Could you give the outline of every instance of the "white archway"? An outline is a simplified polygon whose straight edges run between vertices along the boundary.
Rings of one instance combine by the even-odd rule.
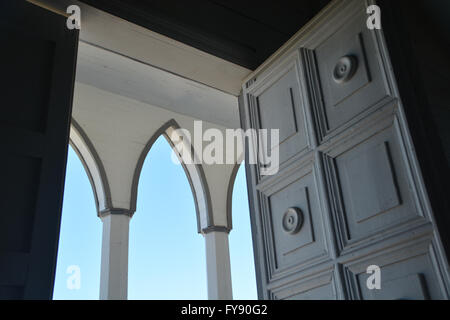
[[[75,152],[81,161],[86,171],[93,190],[98,214],[103,211],[112,208],[111,194],[106,173],[102,163],[91,141],[78,123],[72,118],[70,130],[70,138],[69,142]]]
[[[179,158],[191,187],[196,208],[198,233],[200,233],[205,229],[214,225],[211,202],[208,184],[202,166],[195,164],[186,164]],[[154,143],[161,135],[165,137],[168,142],[175,151],[174,142],[171,138],[180,127],[174,119],[171,119],[156,131],[147,143],[140,156],[136,166],[132,184],[131,197],[131,201],[130,206],[134,212],[136,208],[138,184],[143,164]],[[195,158],[195,152],[192,146],[185,138],[183,142],[188,143],[187,150],[191,150]]]

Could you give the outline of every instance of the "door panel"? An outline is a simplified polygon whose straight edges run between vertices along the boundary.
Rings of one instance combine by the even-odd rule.
[[[304,279],[298,282],[282,288],[278,288],[271,290],[271,298],[275,300],[337,300],[337,295],[336,284],[332,270],[328,270],[310,278]]]
[[[377,254],[354,261],[344,266],[344,273],[349,285],[349,295],[356,299],[393,300],[413,300],[444,299],[446,298],[442,291],[437,273],[435,269],[436,265],[433,261],[433,257],[434,253],[429,250],[430,241],[425,240],[412,242],[414,243],[410,245],[402,246],[401,249],[391,250],[387,250],[381,256]],[[366,273],[367,265],[376,264],[381,268],[382,281],[380,290],[369,290],[366,284],[367,280],[370,275]]]
[[[434,218],[417,163],[401,101],[397,95],[396,85],[381,31],[367,29],[366,1],[354,0],[335,0],[316,19],[278,51],[278,55],[260,67],[243,87],[243,97],[240,109],[244,128],[280,128],[282,137],[280,147],[280,170],[274,174],[261,179],[258,165],[247,164],[247,171],[260,299],[448,299],[449,275],[447,261],[442,249]],[[381,290],[371,290],[366,286],[367,268],[375,264],[381,268]],[[303,115],[303,126],[295,126],[294,115]],[[288,105],[287,88],[294,92],[294,103]],[[287,61],[296,61],[297,79]]]
[[[313,263],[329,259],[324,233],[324,219],[318,196],[315,171],[310,164],[302,168],[298,168],[289,177],[285,177],[282,182],[271,186],[271,188],[261,192],[264,213],[265,211],[264,230],[265,238],[271,242],[269,264],[269,279],[273,280],[305,268]]]
[[[66,28],[66,18],[31,4],[24,1],[3,1],[0,5],[0,36],[3,44],[1,56],[3,74],[1,78],[2,102],[0,121],[0,142],[2,153],[0,160],[2,183],[0,191],[0,299],[50,299],[52,295],[56,259],[68,142],[78,36],[77,30],[71,31]]]
[[[10,86],[10,90],[5,91],[5,101],[14,101],[14,108],[4,108],[4,116],[1,121],[4,124],[36,132],[44,133],[46,129],[46,123],[53,68],[53,63],[55,51],[55,42],[49,40],[37,38],[16,30],[1,29],[1,35],[2,41],[8,43],[11,49],[3,53],[3,59],[10,62],[4,65],[5,71],[9,78],[9,82],[16,85]],[[25,41],[30,48],[34,48],[31,56],[29,51],[16,51],[11,48],[20,48]],[[28,94],[23,94],[23,87],[29,88]],[[25,77],[23,72],[18,72],[18,65],[22,70],[27,72]]]
[[[273,151],[278,146],[280,151],[279,164],[282,166],[293,157],[297,155],[301,155],[308,151],[310,144],[310,137],[306,125],[306,118],[303,103],[301,100],[298,73],[298,54],[291,55],[275,69],[267,78],[260,81],[253,87],[249,98],[252,101],[251,106],[251,112],[253,119],[255,128],[268,129],[275,129],[279,130],[279,144],[270,146]],[[262,147],[267,148],[267,143],[264,139],[260,142]],[[260,181],[264,177],[259,177]]]
[[[312,41],[303,49],[308,51],[315,57],[311,62],[315,66],[310,66],[317,74],[322,95],[322,102],[315,107],[323,109],[318,115],[318,119],[324,128],[318,137],[322,140],[335,131],[353,120],[365,111],[390,98],[391,94],[384,72],[381,58],[378,52],[376,35],[366,27],[366,14],[356,14],[345,20],[345,24],[341,26],[337,25],[333,32],[328,31],[329,37],[324,40]]]
[[[343,251],[362,244],[361,242],[373,241],[374,236],[382,237],[384,233],[393,228],[423,219],[423,215],[418,207],[413,192],[413,184],[408,175],[407,164],[404,160],[401,146],[395,125],[382,130],[366,140],[362,140],[357,136],[352,139],[352,143],[343,147],[337,145],[331,150],[324,153],[324,162],[326,169],[326,183],[331,193],[340,200],[332,208],[336,223],[336,227],[339,231],[339,248]]]

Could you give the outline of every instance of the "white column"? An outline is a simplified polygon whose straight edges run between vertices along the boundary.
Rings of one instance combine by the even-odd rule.
[[[128,256],[129,234],[129,224],[131,216],[124,210],[109,210],[107,214],[102,214],[101,217],[103,224],[102,246],[101,267],[100,290],[100,300],[127,300],[128,272]]]
[[[208,298],[211,300],[232,300],[232,292],[231,271],[229,249],[228,230],[216,228],[213,227],[212,229],[204,233],[206,244],[207,280],[208,292]]]

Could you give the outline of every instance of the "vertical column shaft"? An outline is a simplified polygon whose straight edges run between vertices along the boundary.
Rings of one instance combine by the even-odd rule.
[[[206,244],[207,276],[208,296],[209,300],[232,300],[232,293],[231,270],[229,249],[228,232],[227,230],[214,230],[204,233]]]
[[[129,229],[130,215],[125,213],[109,213],[101,216],[103,224],[102,246],[101,265],[100,292],[100,300],[127,300],[128,272],[128,256],[129,234]]]

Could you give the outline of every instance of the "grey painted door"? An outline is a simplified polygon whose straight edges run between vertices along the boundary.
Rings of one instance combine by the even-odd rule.
[[[408,128],[389,63],[389,57],[384,43],[382,30],[369,30],[366,23],[368,2],[357,0],[340,0],[334,2],[260,68],[244,86],[241,107],[242,123],[245,129],[279,129],[279,170],[274,175],[262,176],[260,165],[247,165],[254,245],[260,299],[448,299],[448,267],[439,236],[410,139]],[[375,278],[371,266],[379,267],[381,288],[374,287]]]
[[[2,43],[0,58],[1,69],[0,146],[1,151],[0,164],[1,171],[0,200],[0,299],[51,299],[53,288],[67,152],[77,47],[78,33],[67,29],[65,18],[26,2],[9,0],[0,2],[0,32]]]

